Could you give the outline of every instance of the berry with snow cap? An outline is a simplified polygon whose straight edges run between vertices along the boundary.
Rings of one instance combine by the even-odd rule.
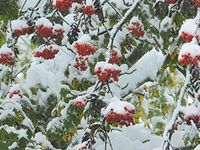
[[[54,8],[56,8],[58,11],[63,12],[67,10],[72,6],[73,0],[54,0],[53,4]]]
[[[21,90],[20,89],[16,89],[14,90],[9,92],[9,97],[10,99],[14,97],[15,96],[20,96],[18,97],[23,98],[23,94]]]
[[[131,19],[131,24],[129,28],[128,29],[132,34],[134,36],[138,38],[141,37],[143,37],[145,32],[144,31],[142,24],[140,23],[138,19],[134,17],[135,18]]]
[[[193,65],[198,65],[198,63],[200,59],[200,46],[196,44],[192,43],[187,43],[183,44],[183,45],[179,53],[178,59],[179,63],[179,64],[184,65],[188,65],[192,64]]]
[[[40,18],[36,23],[36,32],[40,37],[45,38],[52,37],[53,35],[53,28],[52,24],[48,19],[44,18]]]
[[[110,103],[103,113],[107,122],[113,124],[111,123],[116,123],[122,126],[128,126],[133,125],[135,124],[134,115],[134,106],[131,104],[130,103],[118,100],[119,101],[114,101]]]
[[[76,107],[77,108],[82,110],[82,108],[83,110],[86,104],[86,99],[85,99],[82,97],[77,97],[75,100],[74,104]]]
[[[53,59],[55,58],[55,55],[60,51],[54,46],[48,46],[48,47],[37,51],[34,56],[35,57],[40,57],[46,60]]]
[[[11,21],[11,26],[10,24],[11,28],[11,29],[13,37],[18,37],[22,35],[26,35],[29,31],[30,28],[26,22],[22,20],[15,20]]]
[[[196,40],[199,40],[200,30],[198,28],[198,24],[196,20],[194,19],[189,19],[185,21],[181,27],[179,31],[179,38],[184,40],[186,42],[191,42],[195,36]]]
[[[120,79],[118,78],[121,72],[121,71],[117,65],[116,64],[112,64],[105,62],[98,62],[95,67],[95,71],[94,71],[100,81],[104,83],[108,82],[112,80],[114,81],[118,81]]]
[[[62,40],[64,37],[64,30],[62,26],[58,24],[56,24],[53,28],[53,30],[52,37],[58,40]]]
[[[14,64],[14,55],[11,49],[6,46],[2,46],[0,50],[0,64],[8,66],[13,66]]]
[[[184,119],[187,125],[191,125],[192,120],[194,124],[196,124],[200,123],[200,112],[198,108],[196,107],[198,106],[191,105],[187,107],[186,107],[184,111]]]
[[[81,43],[76,43],[74,46],[77,50],[78,55],[83,56],[93,55],[93,54],[98,50],[91,45],[93,44],[87,43],[85,44]]]

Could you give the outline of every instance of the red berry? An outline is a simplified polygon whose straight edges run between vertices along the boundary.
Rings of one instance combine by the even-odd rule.
[[[85,56],[94,54],[97,50],[98,49],[94,48],[91,44],[87,44],[77,43],[73,46],[77,49],[77,53],[81,56]]]
[[[58,49],[53,46],[48,46],[48,47],[36,52],[34,56],[35,57],[40,57],[46,60],[53,59],[55,58],[55,55],[60,51]]]
[[[113,64],[117,64],[124,59],[123,58],[122,56],[119,56],[118,52],[113,50],[111,53],[111,54],[110,58],[109,63]]]
[[[85,57],[79,56],[75,58],[75,62],[74,67],[81,71],[85,71],[88,67],[88,63],[87,65],[88,61],[88,57]]]
[[[84,108],[86,104],[86,100],[82,98],[77,97],[79,98],[75,99],[75,104],[76,108],[80,109],[84,109]]]
[[[23,96],[21,90],[17,89],[18,90],[15,90],[9,93],[9,98],[11,98],[15,95],[17,95],[21,98],[23,98]]]
[[[62,26],[57,25],[57,26],[53,28],[53,32],[52,35],[53,33],[52,37],[58,40],[62,40],[64,37],[64,30]]]
[[[13,54],[12,52],[4,52],[0,53],[0,64],[7,65],[5,66],[10,66],[14,65],[14,61]]]
[[[111,81],[111,80],[116,81],[117,81],[120,79],[118,78],[121,72],[121,70],[117,69],[114,67],[112,66],[114,65],[107,63],[101,62],[95,66],[95,73],[98,77],[98,78],[100,81],[105,83]],[[100,66],[98,65],[101,64]]]
[[[198,56],[197,56],[193,58],[190,54],[191,53],[187,53],[187,54],[182,55],[180,61],[179,59],[179,64],[184,65],[188,65],[192,64],[197,66],[198,64],[199,59],[200,61],[200,57]]]
[[[170,4],[174,4],[178,1],[176,0],[165,0],[165,3]]]
[[[86,6],[84,7],[79,9],[78,11],[83,13],[89,16],[91,16],[95,14],[95,11],[92,5],[88,5],[90,6]]]
[[[128,29],[132,34],[133,36],[138,37],[143,37],[144,35],[144,31],[141,24],[138,22],[131,22],[131,27],[128,28]]]
[[[72,6],[73,0],[54,0],[54,4],[53,2],[54,8],[58,9],[58,11],[63,12],[67,10]]]
[[[199,7],[200,9],[200,0],[192,0],[192,1],[198,9]]]
[[[45,26],[45,23],[44,25],[40,25],[36,26],[36,32],[40,37],[45,38],[52,37],[53,35],[53,27]]]
[[[180,36],[179,37],[179,38],[184,40],[186,42],[191,42],[194,36],[188,33],[184,32],[182,32]]]
[[[135,123],[134,118],[134,114],[129,112],[135,112],[132,110],[127,110],[126,108],[126,112],[125,114],[119,113],[114,112],[113,110],[108,113],[106,117],[107,122],[112,123],[110,124],[115,123],[117,123],[122,126],[127,126],[134,125]]]
[[[191,121],[195,122],[194,123],[194,124],[198,124],[200,119],[200,116],[198,115],[190,115],[192,116],[187,116],[185,119],[185,121],[187,125],[191,125]]]

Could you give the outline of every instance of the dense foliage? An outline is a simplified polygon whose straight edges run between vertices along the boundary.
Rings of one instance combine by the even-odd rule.
[[[200,90],[199,75],[200,48],[199,44],[200,38],[200,0],[194,0],[59,0],[19,0],[18,2],[10,0],[0,0],[0,46],[0,145],[0,149],[4,150],[11,149],[39,149],[100,150],[105,149],[118,150],[161,149],[165,150],[178,149],[198,149],[200,142]]]

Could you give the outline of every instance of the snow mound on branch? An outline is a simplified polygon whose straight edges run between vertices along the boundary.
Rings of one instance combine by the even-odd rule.
[[[116,70],[120,70],[119,66],[115,64],[111,64],[106,62],[101,61],[103,62],[97,62],[96,67],[95,65],[95,70],[98,70],[100,67],[101,71],[105,71],[107,69]]]
[[[197,106],[191,105],[187,107],[184,109],[184,114],[186,119],[188,116],[192,116],[192,115],[196,116],[197,114],[197,116],[200,115],[200,111],[199,108],[195,107]]]
[[[42,144],[47,147],[47,148],[52,150],[56,150],[46,138],[47,137],[40,132],[39,132],[37,133],[36,133],[34,138],[32,139],[35,141],[40,144]]]
[[[194,43],[187,43],[183,44],[183,45],[179,53],[179,55],[178,59],[180,60],[182,56],[182,55],[186,54],[190,54],[191,57],[195,58],[196,56],[200,56],[200,46]]]
[[[114,97],[109,101],[111,101],[108,106],[102,113],[105,117],[112,109],[113,111],[113,112],[121,114],[125,114],[128,112],[124,109],[125,107],[129,110],[134,110],[134,106],[130,103],[129,102],[121,101],[116,97]]]
[[[160,69],[164,61],[165,57],[160,51],[158,52],[154,47],[152,50],[148,52],[133,66],[127,71],[129,73],[135,70],[134,72],[130,74],[126,74],[119,77],[119,82],[118,82],[121,87],[128,85],[125,89],[124,89],[122,94],[132,90],[142,83],[147,80],[153,80],[156,78],[158,70]],[[118,95],[119,95],[119,93],[115,93]],[[119,92],[118,90],[117,92]]]
[[[196,19],[187,19],[182,25],[179,31],[179,36],[183,33],[181,32],[185,32],[191,35],[196,36],[194,35],[199,35],[200,34],[200,30],[198,28],[198,21],[197,23]]]
[[[15,20],[11,21],[10,25],[13,31],[14,30],[19,30],[25,28],[29,28],[29,27],[26,22],[27,21],[21,20]]]
[[[43,18],[38,19],[36,23],[36,27],[37,26],[45,25],[45,27],[50,27],[50,29],[53,25],[52,24],[47,18],[43,17]]]

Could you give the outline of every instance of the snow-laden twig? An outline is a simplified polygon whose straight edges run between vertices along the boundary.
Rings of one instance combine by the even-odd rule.
[[[123,18],[116,24],[110,32],[110,37],[108,45],[107,49],[108,47],[108,49],[106,53],[106,59],[107,63],[109,61],[110,53],[113,47],[114,40],[118,32],[121,28],[127,21],[127,20],[131,18],[135,10],[137,9],[141,2],[140,0],[136,0],[125,14]]]
[[[178,100],[177,101],[177,106],[172,115],[171,119],[167,125],[166,126],[164,131],[163,136],[164,141],[162,149],[165,150],[167,150],[169,147],[169,142],[173,133],[172,131],[171,133],[172,129],[172,128],[178,116],[182,109],[181,103],[184,96],[185,92],[186,91],[188,86],[190,82],[190,66],[188,66],[186,72],[186,77],[184,85],[181,89]]]

